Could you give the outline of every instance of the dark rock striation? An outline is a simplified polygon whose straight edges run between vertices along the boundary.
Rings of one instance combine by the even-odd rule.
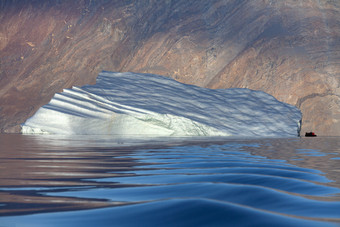
[[[212,88],[240,87],[266,91],[281,101],[295,105],[301,109],[303,114],[302,131],[315,131],[319,135],[340,135],[340,2],[336,0],[305,0],[301,1],[287,0],[226,0],[181,0],[117,1],[99,0],[51,1],[5,0],[0,2],[0,125],[1,132],[18,132],[21,124],[41,106],[49,101],[54,93],[75,85],[93,84],[98,73],[103,70],[114,71],[128,71],[159,74],[172,77],[181,82]]]

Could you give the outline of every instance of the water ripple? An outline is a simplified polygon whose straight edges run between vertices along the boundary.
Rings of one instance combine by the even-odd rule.
[[[242,226],[332,226],[340,222],[340,188],[336,178],[330,179],[329,174],[310,166],[312,158],[328,158],[329,164],[337,162],[339,156],[335,148],[328,153],[318,149],[312,149],[302,144],[295,145],[279,155],[286,158],[280,159],[277,151],[283,148],[277,145],[275,140],[251,140],[243,142],[205,143],[198,145],[177,146],[165,148],[132,149],[114,148],[94,148],[88,151],[80,150],[48,151],[30,152],[30,158],[18,156],[7,159],[9,163],[27,172],[31,171],[30,180],[26,180],[27,185],[7,184],[0,188],[2,216],[0,220],[4,225],[33,226],[72,226],[76,225],[89,226],[97,225],[108,226],[115,222],[119,226],[219,226],[223,225]],[[5,178],[10,182],[18,182],[23,173],[18,174],[13,168],[12,175]],[[29,214],[24,216],[16,216],[19,214]],[[4,163],[7,170],[11,168]]]

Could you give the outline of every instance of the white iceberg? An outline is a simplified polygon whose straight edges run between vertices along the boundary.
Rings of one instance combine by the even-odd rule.
[[[79,88],[66,89],[61,93],[56,94],[48,104],[43,106],[30,118],[22,126],[22,134],[34,134],[38,133],[72,135],[106,135],[129,136],[135,135],[151,137],[170,136],[236,136],[289,137],[298,136],[300,128],[301,112],[295,107],[279,101],[264,92],[238,88],[214,90],[180,83],[171,78],[150,74],[101,72],[98,77],[96,85],[89,85]]]

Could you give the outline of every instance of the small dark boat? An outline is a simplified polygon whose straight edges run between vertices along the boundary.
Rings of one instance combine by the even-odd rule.
[[[305,137],[316,137],[317,135],[313,132],[306,132],[305,135]]]

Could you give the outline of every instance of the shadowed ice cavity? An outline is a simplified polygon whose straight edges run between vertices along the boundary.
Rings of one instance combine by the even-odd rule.
[[[64,227],[73,226],[78,223],[82,223],[82,226],[113,226],[117,224],[120,226],[219,226],[223,225],[236,226],[273,226],[274,222],[276,227],[283,226],[285,227],[290,226],[335,226],[334,224],[311,221],[288,217],[271,213],[256,209],[227,202],[223,202],[207,199],[172,199],[170,200],[162,201],[118,207],[92,210],[69,212],[65,212],[24,216],[17,220],[11,217],[0,218],[2,225],[10,225],[14,223],[19,226],[62,226]]]

